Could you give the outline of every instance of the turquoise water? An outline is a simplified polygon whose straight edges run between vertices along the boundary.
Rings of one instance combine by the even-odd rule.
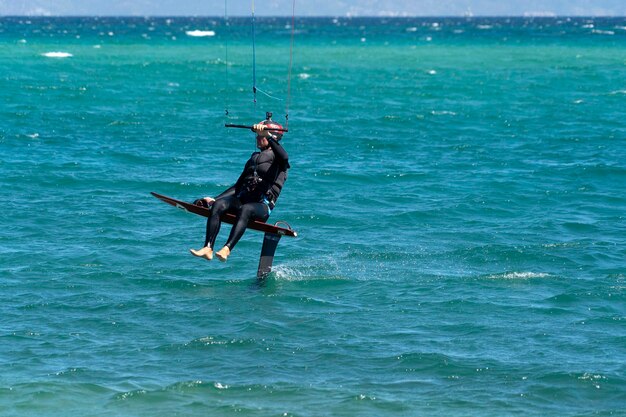
[[[4,416],[431,416],[610,416],[626,415],[626,122],[626,19],[297,19],[288,134],[283,141],[293,165],[272,220],[285,220],[300,233],[297,239],[284,238],[278,247],[274,272],[263,282],[255,279],[262,235],[247,232],[226,264],[195,259],[186,251],[203,243],[204,220],[165,205],[150,196],[150,190],[186,200],[216,194],[234,182],[255,144],[250,132],[222,128],[224,122],[258,122],[269,109],[280,122],[285,114],[289,55],[289,19],[258,19],[257,74],[259,88],[283,101],[261,95],[253,106],[250,21],[233,18],[227,28],[220,19],[155,19],[1,18],[0,23],[0,196],[3,202],[0,229],[0,414]],[[215,36],[191,37],[186,31],[215,31]]]

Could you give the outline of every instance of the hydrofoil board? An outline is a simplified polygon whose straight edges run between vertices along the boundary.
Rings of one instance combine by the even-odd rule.
[[[209,218],[212,210],[203,207],[169,197],[153,192],[150,193],[158,199],[168,204],[190,213],[196,214],[205,217]],[[293,230],[262,222],[252,220],[248,223],[247,228],[267,233],[275,234],[281,236],[297,237],[297,233]],[[236,215],[229,213],[227,213],[221,216],[221,221],[231,224],[235,224],[236,220]]]

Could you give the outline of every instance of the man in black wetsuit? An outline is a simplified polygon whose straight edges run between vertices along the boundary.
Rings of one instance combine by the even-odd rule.
[[[268,119],[254,125],[252,129],[256,134],[256,145],[259,151],[253,153],[247,162],[242,173],[236,183],[214,199],[210,197],[196,200],[196,204],[211,208],[211,214],[207,221],[205,242],[204,247],[198,250],[190,249],[191,253],[195,256],[211,260],[213,256],[213,248],[221,225],[220,216],[228,211],[237,215],[237,221],[233,226],[225,246],[214,254],[222,261],[226,261],[231,252],[245,231],[247,225],[250,220],[266,221],[275,205],[287,176],[287,171],[289,167],[288,154],[278,142],[282,137],[283,132],[271,129],[283,129],[280,125]]]

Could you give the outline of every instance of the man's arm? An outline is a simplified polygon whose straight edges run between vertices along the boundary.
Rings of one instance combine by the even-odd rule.
[[[288,169],[290,166],[288,160],[288,154],[284,148],[272,137],[268,137],[267,139],[270,147],[272,150],[276,158],[279,162],[284,170]]]

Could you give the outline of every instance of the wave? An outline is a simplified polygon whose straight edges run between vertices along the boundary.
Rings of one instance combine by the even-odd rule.
[[[212,37],[216,35],[215,31],[209,30],[205,31],[199,30],[195,30],[191,31],[185,31],[186,35],[193,37]]]
[[[48,52],[41,54],[42,56],[52,58],[64,58],[73,57],[73,54],[66,52],[52,51],[54,52]]]
[[[615,35],[615,33],[614,31],[604,30],[599,30],[596,29],[592,30],[593,35],[594,34],[609,35]]]
[[[439,115],[449,115],[454,116],[458,114],[452,111],[444,110],[440,111],[434,110],[430,112],[432,113],[431,114],[436,116]]]
[[[312,265],[291,263],[290,265],[274,265],[269,277],[279,281],[326,281],[333,282],[350,280],[339,271],[339,267],[333,259],[328,259],[320,263],[326,266],[322,268],[318,265]]]
[[[506,273],[490,275],[489,274],[488,278],[493,279],[520,279],[525,280],[523,279],[545,278],[551,276],[547,273],[525,272],[508,272]]]
[[[294,281],[306,279],[306,278],[303,272],[298,270],[299,269],[289,267],[285,265],[275,265],[272,272],[276,279],[291,281]]]

